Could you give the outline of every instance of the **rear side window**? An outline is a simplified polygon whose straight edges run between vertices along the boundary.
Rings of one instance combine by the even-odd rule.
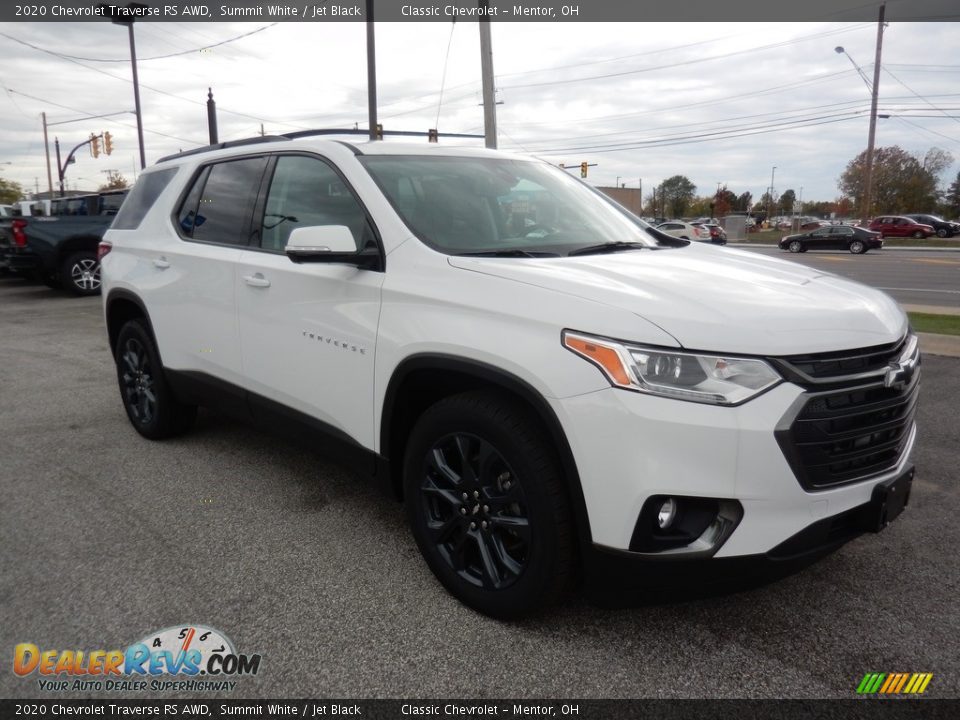
[[[179,168],[168,168],[163,170],[142,174],[133,189],[123,201],[119,211],[116,215],[111,226],[112,229],[129,230],[137,229],[148,211],[161,193],[167,186],[177,172]]]
[[[178,225],[182,236],[198,241],[227,245],[248,245],[251,218],[267,161],[266,157],[254,157],[213,164],[199,174],[178,213]]]

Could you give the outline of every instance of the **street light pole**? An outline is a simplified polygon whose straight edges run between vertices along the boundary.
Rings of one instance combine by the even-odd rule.
[[[136,116],[141,170],[145,169],[145,155],[139,85],[134,33],[134,19],[137,13],[141,13],[148,8],[143,3],[131,2],[125,7],[132,12],[128,15],[121,16],[113,8],[120,9],[116,6],[101,5],[105,15],[111,17],[111,23],[127,27],[129,40]]]
[[[836,46],[835,52],[846,55],[871,92],[871,108],[867,148],[864,171],[864,186],[861,212],[862,220],[866,221],[871,217],[872,197],[873,173],[878,97],[878,91],[880,74],[885,11],[885,4],[881,4],[879,11],[873,80],[871,84],[862,70],[842,46]]]
[[[774,183],[775,171],[778,167],[773,165],[771,173],[771,181],[769,190],[768,194],[767,213],[767,222],[769,226],[771,218],[771,208],[773,196]]]

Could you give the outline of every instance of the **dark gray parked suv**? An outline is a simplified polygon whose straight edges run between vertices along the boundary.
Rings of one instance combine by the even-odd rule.
[[[937,216],[928,214],[907,214],[903,217],[907,217],[917,222],[932,226],[936,232],[937,236],[941,238],[947,238],[960,234],[960,223],[945,220]]]

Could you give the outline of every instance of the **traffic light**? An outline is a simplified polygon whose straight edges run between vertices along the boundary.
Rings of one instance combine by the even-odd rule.
[[[580,166],[581,178],[587,178],[588,174],[588,164],[585,160]]]
[[[104,144],[103,148],[106,155],[110,155],[112,152],[112,139],[111,135],[108,131],[103,134],[103,140]]]
[[[433,143],[438,143],[438,129],[428,129],[428,142]]]
[[[561,162],[560,164],[559,162],[559,168],[561,169],[565,169],[565,164]]]
[[[375,133],[375,140],[383,140],[383,125],[377,122]]]
[[[90,140],[90,151],[93,158],[97,158],[100,153],[99,140],[99,136],[91,133]]]

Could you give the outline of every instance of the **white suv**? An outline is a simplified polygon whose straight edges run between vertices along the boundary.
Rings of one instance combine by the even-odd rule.
[[[213,405],[270,427],[302,430],[405,501],[416,542],[437,578],[460,600],[492,616],[513,617],[537,608],[578,580],[592,587],[652,587],[676,580],[815,557],[866,530],[879,530],[903,510],[911,486],[919,355],[904,312],[884,293],[838,277],[777,259],[683,241],[658,232],[586,185],[544,162],[491,151],[377,143],[359,144],[296,136],[228,144],[165,158],[142,175],[101,245],[105,318],[124,406],[135,429],[150,439],[188,430],[199,405]]]

